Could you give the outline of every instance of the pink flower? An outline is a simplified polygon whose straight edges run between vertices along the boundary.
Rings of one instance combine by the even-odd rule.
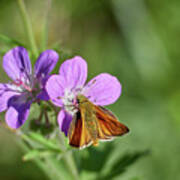
[[[57,106],[62,108],[58,115],[58,123],[61,131],[63,131],[67,137],[68,130],[74,114],[77,113],[78,109],[76,102],[77,95],[81,94],[87,97],[90,101],[96,105],[103,106],[111,104],[115,102],[119,97],[121,93],[121,85],[117,78],[107,73],[102,73],[95,77],[89,82],[85,85],[87,77],[87,64],[85,60],[78,56],[77,56],[69,60],[66,60],[61,66],[59,70],[59,75],[52,75],[48,80],[45,87],[48,94],[53,103]]]

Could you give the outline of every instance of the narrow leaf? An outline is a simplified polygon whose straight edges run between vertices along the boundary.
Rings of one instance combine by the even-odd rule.
[[[38,150],[34,150],[30,151],[26,154],[23,156],[23,161],[34,160],[32,159],[38,158],[42,158],[55,154],[54,152],[50,151],[44,151],[40,150],[42,151]]]
[[[50,140],[49,140],[45,138],[41,135],[37,133],[33,132],[31,132],[30,134],[29,132],[29,137],[33,140],[39,143],[48,149],[55,150],[53,151],[61,152],[61,150],[59,146]]]
[[[131,153],[127,153],[123,156],[118,159],[117,160],[111,168],[109,172],[104,176],[98,176],[97,180],[108,180],[115,177],[120,175],[124,173],[128,167],[135,163],[135,162],[141,158],[150,154],[150,151],[148,150],[144,150],[146,151],[139,151]]]
[[[14,39],[2,34],[0,34],[0,42],[1,42],[9,46],[11,46],[16,45],[25,47],[25,45],[17,40]]]

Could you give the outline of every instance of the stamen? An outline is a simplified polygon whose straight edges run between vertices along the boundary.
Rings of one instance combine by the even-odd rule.
[[[13,82],[13,84],[19,87],[20,86],[21,86],[25,89],[30,92],[32,92],[32,89],[27,85],[20,80],[17,80]]]
[[[77,99],[77,97],[80,93],[81,95],[82,89],[83,88],[77,88],[75,89],[70,91],[69,89],[66,89],[64,93],[64,96],[62,97],[58,97],[58,99],[62,99],[62,101],[64,105],[65,110],[71,114],[74,115],[75,112],[76,114],[77,110],[78,112],[79,106]]]

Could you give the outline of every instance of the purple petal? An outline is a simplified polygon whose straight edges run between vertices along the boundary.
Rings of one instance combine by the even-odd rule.
[[[57,62],[59,57],[57,53],[55,51],[51,50],[47,50],[43,52],[42,52],[39,57],[37,61],[36,62],[34,71],[35,71],[36,78],[37,77],[46,77],[54,68]]]
[[[10,107],[6,113],[5,118],[7,124],[10,128],[15,129],[16,129],[23,125],[27,118],[28,118],[30,107],[26,109],[23,109],[23,111],[17,110],[13,107]]]
[[[25,94],[22,95],[14,96],[13,97],[9,99],[8,104],[8,109],[5,116],[6,123],[7,123],[9,127],[14,129],[18,128],[23,125],[27,118],[28,118],[31,102],[27,102],[27,100],[28,96]]]
[[[6,53],[3,58],[3,67],[5,71],[11,79],[15,81],[16,80],[18,79],[19,80],[29,79],[29,75],[31,74],[31,63],[29,58],[28,53],[25,48],[21,47],[16,47]]]
[[[63,133],[67,136],[68,135],[68,131],[70,126],[70,124],[72,120],[72,116],[65,111],[63,110],[61,110],[58,115],[58,121],[59,127],[62,132],[65,132]]]
[[[64,92],[65,82],[63,77],[59,75],[52,75],[47,81],[45,88],[50,98],[54,104],[61,107],[63,105],[62,100],[63,95],[64,97]]]
[[[48,95],[46,90],[44,89],[42,89],[40,93],[37,95],[37,99],[44,100],[44,101],[48,101],[49,99],[49,95]]]
[[[101,105],[102,106],[111,104],[115,102],[119,97],[121,93],[121,85],[117,78],[111,75],[106,73],[102,73],[91,80],[85,87],[83,91],[83,94],[87,97],[88,97],[90,101],[91,101],[97,105]]]
[[[28,94],[20,94],[22,95],[17,95],[10,98],[8,102],[8,109],[5,116],[6,123],[7,123],[9,127],[14,129],[18,128],[23,125],[26,120],[28,117],[31,104],[31,101],[28,102]]]
[[[61,66],[59,72],[64,78],[67,84],[68,89],[69,88],[82,87],[84,84],[87,78],[87,64],[85,60],[78,56],[77,56],[73,58],[65,61]]]
[[[47,75],[46,77],[38,79],[39,81],[39,85],[41,88],[41,92],[37,95],[37,99],[44,100],[44,101],[48,101],[50,99],[48,94],[45,88],[46,83],[49,78],[51,75]]]
[[[0,97],[0,112],[5,111],[8,107],[8,102],[10,98],[18,94],[11,91],[7,91],[9,92],[4,92]]]
[[[8,105],[8,102],[10,98],[14,96],[20,94],[16,92],[11,90],[10,87],[10,85],[8,84],[0,84],[0,112],[1,112],[7,109]]]

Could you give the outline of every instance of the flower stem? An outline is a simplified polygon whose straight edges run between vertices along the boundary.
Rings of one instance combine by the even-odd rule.
[[[67,165],[70,172],[74,178],[74,180],[78,180],[79,178],[78,177],[78,173],[76,165],[74,161],[74,159],[72,153],[73,152],[68,152],[70,153],[66,153],[64,156],[64,159]]]
[[[52,0],[46,0],[45,8],[44,19],[43,25],[42,36],[41,51],[44,51],[46,48],[48,41],[48,32],[49,18],[49,13],[51,9]]]
[[[73,151],[68,151],[66,146],[65,143],[64,136],[63,138],[61,133],[59,133],[59,138],[61,142],[61,147],[64,152],[66,152],[63,157],[64,160],[68,168],[68,169],[74,180],[78,180],[79,179],[78,170],[76,166],[72,152]]]
[[[59,111],[58,110],[51,101],[47,101],[47,104],[54,110],[56,117],[58,115]]]
[[[22,19],[26,33],[30,44],[33,55],[33,56],[37,57],[38,55],[38,51],[34,37],[34,36],[31,23],[28,15],[27,10],[25,6],[24,0],[17,0],[17,1],[19,8]]]

